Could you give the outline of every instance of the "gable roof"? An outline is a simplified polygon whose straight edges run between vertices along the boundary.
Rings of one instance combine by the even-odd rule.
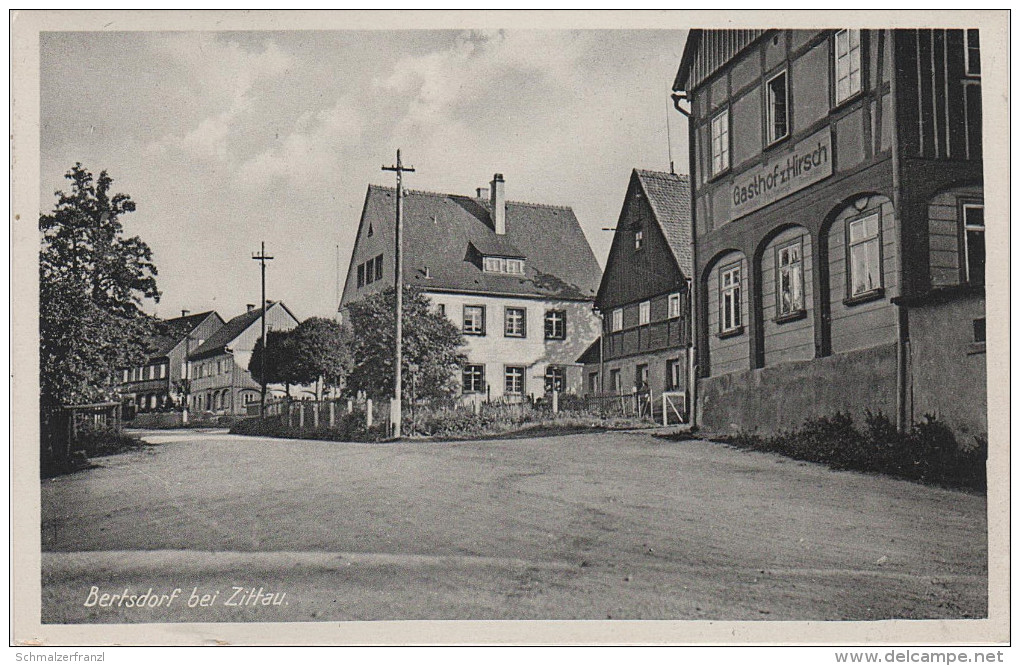
[[[598,307],[605,307],[617,301],[621,290],[633,297],[634,287],[639,281],[642,285],[637,292],[655,289],[655,285],[633,274],[633,265],[620,268],[629,261],[623,240],[624,234],[633,230],[628,221],[634,213],[635,207],[643,198],[647,203],[647,210],[652,220],[651,224],[657,227],[664,242],[663,253],[656,258],[657,265],[643,268],[654,270],[657,278],[668,279],[670,290],[683,289],[683,279],[692,276],[691,221],[689,176],[648,170],[633,169],[613,239],[604,274],[595,299]],[[661,262],[669,262],[671,258],[674,266],[666,266]]]
[[[442,193],[408,190],[404,199],[403,271],[405,283],[429,290],[585,300],[593,300],[602,272],[572,210],[567,207],[508,201],[506,205],[506,234],[495,234],[488,199]],[[396,188],[369,185],[362,217],[361,228],[392,226]],[[480,256],[525,257],[524,275],[487,273],[482,270]]]
[[[663,172],[635,169],[634,174],[641,186],[652,208],[654,216],[665,237],[679,268],[685,276],[690,277],[692,273],[691,228],[692,220],[690,200],[690,183],[689,176]]]
[[[257,307],[233,318],[227,322],[210,336],[203,344],[190,352],[189,359],[199,359],[224,353],[226,348],[250,326],[259,320],[262,314],[262,309]],[[296,320],[298,320],[282,302],[268,302],[267,310],[275,305],[279,305]]]
[[[201,313],[164,320],[159,323],[161,333],[154,338],[154,349],[149,359],[165,357],[171,353],[173,349],[210,316],[220,317],[215,311],[206,311]]]

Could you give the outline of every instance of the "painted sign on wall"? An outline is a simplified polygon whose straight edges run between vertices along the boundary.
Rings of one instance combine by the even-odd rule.
[[[716,202],[725,202],[723,210],[717,212],[717,219],[725,223],[764,207],[828,177],[833,173],[833,160],[830,130],[826,128],[793,145],[790,150],[771,157],[766,164],[754,167],[736,176],[730,185],[726,196],[716,198]]]

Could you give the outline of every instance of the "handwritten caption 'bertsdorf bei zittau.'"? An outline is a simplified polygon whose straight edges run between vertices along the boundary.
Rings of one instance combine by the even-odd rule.
[[[155,592],[151,587],[144,591],[128,588],[115,592],[105,592],[97,586],[91,586],[84,602],[84,607],[123,608],[166,608],[183,605],[192,608],[218,606],[231,607],[284,606],[289,605],[284,592],[276,592],[260,587],[231,586],[223,589],[205,590],[196,587],[190,588],[177,588],[164,592]]]

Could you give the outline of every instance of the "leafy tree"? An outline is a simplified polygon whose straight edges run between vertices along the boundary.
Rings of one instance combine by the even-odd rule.
[[[103,170],[96,179],[78,163],[64,176],[71,182],[70,193],[56,191],[57,203],[52,213],[39,215],[39,227],[42,234],[40,256],[40,373],[42,404],[76,403],[114,398],[118,368],[140,364],[148,355],[153,320],[140,309],[145,299],[160,300],[156,284],[157,271],[150,248],[138,237],[125,238],[119,216],[135,210],[135,204],[127,194],[109,194],[113,179]]]
[[[402,396],[410,399],[412,384],[408,365],[417,365],[416,396],[423,399],[440,399],[452,397],[458,390],[456,374],[467,358],[458,350],[465,344],[460,329],[434,308],[428,298],[420,290],[407,286],[403,300],[403,330],[402,353],[403,377]],[[392,395],[394,378],[395,290],[390,288],[385,291],[352,303],[348,307],[350,328],[352,332],[350,346],[353,362],[348,381],[349,388],[377,398]]]
[[[293,341],[293,331],[277,331],[269,330],[266,335],[266,347],[269,351],[265,355],[265,373],[263,377],[263,356],[264,352],[261,337],[257,340],[248,364],[248,369],[255,381],[261,384],[284,384],[288,397],[290,393],[290,385],[302,383],[295,373],[294,364]]]
[[[345,329],[336,321],[319,317],[312,317],[304,321],[291,332],[290,361],[294,376],[300,383],[311,384],[321,380],[324,387],[342,388],[351,364],[348,339]]]

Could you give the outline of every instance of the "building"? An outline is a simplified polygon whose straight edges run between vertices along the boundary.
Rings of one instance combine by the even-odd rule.
[[[595,303],[602,316],[602,334],[599,344],[593,344],[579,360],[586,368],[586,393],[616,393],[651,391],[652,405],[659,406],[657,398],[665,391],[687,391],[690,337],[689,328],[689,282],[692,271],[690,192],[689,177],[676,174],[635,169],[632,173]]]
[[[160,335],[155,339],[155,351],[142,366],[122,369],[122,383],[120,391],[122,399],[130,402],[138,412],[164,411],[181,407],[182,396],[181,379],[186,376],[186,364],[189,351],[199,346],[217,330],[224,325],[224,321],[216,312],[211,311],[190,315],[185,310],[181,317],[159,322]]]
[[[190,409],[196,413],[229,414],[246,414],[248,405],[260,403],[262,387],[249,375],[248,366],[255,345],[261,336],[262,309],[255,305],[249,305],[246,312],[230,320],[190,352]],[[284,303],[269,301],[266,310],[266,320],[267,330],[292,330],[299,322]]]
[[[692,30],[674,84],[677,109],[689,115],[695,247],[698,406],[702,424],[711,429],[775,430],[839,410],[858,416],[879,410],[903,426],[934,413],[962,435],[979,436],[986,432],[984,242],[979,34],[977,30],[837,30]]]
[[[511,400],[539,397],[552,388],[577,394],[582,388],[582,366],[575,360],[598,335],[599,323],[592,307],[600,275],[599,266],[572,210],[566,207],[506,201],[504,176],[496,173],[489,189],[479,188],[474,197],[409,190],[404,198],[403,283],[420,288],[464,333],[468,361],[461,373],[463,395],[470,400],[507,398]],[[368,189],[341,303],[341,312],[346,304],[394,285],[394,253],[395,189],[372,185]],[[355,336],[371,333],[354,330]]]

